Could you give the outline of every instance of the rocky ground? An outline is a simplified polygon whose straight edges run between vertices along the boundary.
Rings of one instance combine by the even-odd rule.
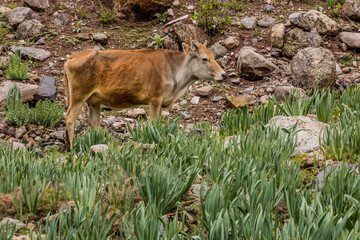
[[[191,17],[199,12],[199,1],[163,1],[152,6],[140,6],[143,14],[138,14],[132,4],[122,5],[116,1],[95,1],[81,0],[77,1],[33,0],[18,1],[4,0],[0,6],[1,21],[4,23],[0,33],[0,62],[5,62],[11,52],[19,50],[24,58],[31,59],[30,66],[31,77],[27,80],[18,84],[22,91],[23,101],[30,101],[31,106],[39,99],[49,98],[65,102],[63,71],[63,64],[67,57],[74,53],[87,49],[129,49],[146,48],[152,41],[151,37],[158,33],[164,40],[164,47],[173,50],[181,50],[180,43],[195,40],[202,42],[208,41],[208,46],[229,76],[228,80],[222,83],[197,81],[180,101],[164,111],[164,115],[172,118],[180,116],[183,124],[190,124],[208,120],[217,126],[221,115],[228,107],[242,107],[248,104],[250,111],[258,104],[266,102],[273,96],[285,96],[295,87],[307,90],[318,88],[334,88],[339,92],[360,81],[359,55],[360,43],[360,13],[358,1],[348,1],[339,8],[330,9],[324,1],[231,1],[230,7],[225,14],[231,17],[231,22],[222,32],[211,36]],[[29,147],[39,145],[44,148],[49,147],[64,147],[65,127],[63,121],[51,130],[41,126],[31,125],[27,128],[7,126],[4,111],[0,115],[0,139],[23,142]],[[134,119],[141,115],[146,115],[147,107],[118,111],[103,110],[102,115],[102,125],[108,127],[114,134],[125,138],[129,136],[126,125],[135,123]],[[5,72],[0,70],[0,107],[4,108],[7,91],[12,84],[5,76]],[[88,127],[86,106],[77,123],[78,133]],[[100,22],[101,12],[109,8],[111,22],[105,23]],[[153,18],[154,12],[168,11],[168,16],[164,19]]]

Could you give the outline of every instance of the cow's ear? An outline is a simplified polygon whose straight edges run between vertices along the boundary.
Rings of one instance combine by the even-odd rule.
[[[182,45],[182,46],[184,53],[188,54],[189,56],[191,54],[192,50],[189,45],[183,42]]]
[[[197,47],[201,44],[198,42],[193,40],[192,42],[191,40],[191,44],[194,50],[198,50],[199,47]]]

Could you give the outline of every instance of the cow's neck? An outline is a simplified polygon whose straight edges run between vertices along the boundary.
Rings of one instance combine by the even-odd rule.
[[[176,69],[174,80],[175,82],[173,91],[174,101],[175,101],[185,94],[185,93],[189,87],[197,78],[192,74],[191,70],[191,66],[192,58],[188,55],[183,53],[182,56],[182,61],[178,69]]]

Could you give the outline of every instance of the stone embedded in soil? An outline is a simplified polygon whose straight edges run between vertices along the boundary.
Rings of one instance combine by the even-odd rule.
[[[21,51],[20,52],[23,57],[26,57],[34,59],[39,61],[43,61],[50,57],[51,56],[50,52],[46,51],[47,50],[31,47],[25,47],[15,46],[11,48],[13,52],[17,51]]]
[[[16,128],[15,133],[15,137],[18,139],[22,138],[23,136],[26,132],[26,128],[24,126],[20,126],[22,127]]]
[[[191,99],[190,103],[191,101],[191,105],[192,104],[196,105],[199,104],[200,98],[201,97],[195,96]]]
[[[55,84],[56,81],[55,78],[47,76],[42,76],[39,83],[38,88],[37,95],[36,93],[35,98],[36,100],[45,99],[55,99],[57,90],[57,86]]]
[[[10,13],[12,10],[11,8],[3,6],[0,6],[0,14],[2,14],[8,17]]]
[[[341,41],[346,44],[349,48],[356,49],[360,49],[360,33],[344,32],[339,33],[340,41]]]
[[[223,43],[226,48],[228,49],[232,49],[238,47],[240,43],[239,42],[237,38],[235,37],[229,37],[225,39]]]
[[[26,150],[26,146],[24,144],[17,142],[12,142],[12,146],[14,150],[19,149],[25,151]]]
[[[101,33],[94,33],[96,34],[92,34],[92,36],[93,40],[102,44],[107,44],[108,42],[108,38],[105,34]]]
[[[277,66],[272,63],[271,61],[260,54],[256,53],[254,48],[246,46],[239,51],[238,56],[237,65],[240,76],[244,76],[247,79],[252,80],[256,80],[261,79],[266,75],[270,74],[272,72],[276,69],[277,69]]]
[[[180,49],[179,50],[179,45],[174,38],[170,37],[171,36],[166,35],[164,41],[164,45],[166,49],[174,51],[179,51]]]
[[[39,22],[38,20],[32,19],[31,20],[27,20],[21,23],[18,27],[16,32],[20,39],[27,39],[35,41],[39,40],[43,34],[45,29],[44,25]]]
[[[319,47],[323,46],[323,40],[322,38],[316,30],[317,29],[312,29],[311,32],[307,32],[302,30],[298,28],[294,28],[285,35],[283,51],[283,55],[290,58],[294,57],[297,53],[298,51],[307,47]]]
[[[212,52],[215,58],[218,58],[223,56],[228,52],[227,48],[222,45],[218,42],[215,43],[211,46],[209,48],[210,52]]]
[[[224,99],[224,97],[222,96],[217,96],[212,99],[210,100],[213,102],[219,102],[219,101]]]
[[[179,105],[182,106],[184,106],[188,104],[187,100],[183,100],[181,101],[180,101]]]
[[[138,108],[136,109],[132,109],[126,112],[126,115],[127,117],[136,118],[139,116],[144,116],[146,115],[146,111],[143,109]]]
[[[360,1],[358,0],[348,0],[342,5],[341,10],[342,14],[343,14],[352,19],[356,21],[360,21]]]
[[[50,137],[57,140],[64,141],[65,141],[66,131],[64,130],[60,130],[58,131],[57,131],[50,133]]]
[[[50,7],[48,0],[25,0],[25,5],[29,6],[31,8],[36,11],[41,11],[45,10]]]
[[[213,87],[211,86],[204,86],[206,87],[202,87],[195,90],[195,94],[201,97],[208,97],[213,91]]]
[[[100,152],[104,153],[108,151],[109,149],[108,145],[104,144],[99,144],[95,145],[92,145],[90,148],[90,152],[94,152],[96,154]]]
[[[74,36],[74,37],[79,40],[83,41],[90,40],[91,38],[89,33],[79,33]]]
[[[257,24],[262,27],[271,27],[276,24],[276,20],[274,18],[270,17],[266,17],[261,19],[260,19]]]
[[[271,30],[271,43],[272,47],[278,48],[280,49],[283,47],[284,43],[285,30],[285,26],[283,23],[279,23],[274,25]]]
[[[4,217],[0,223],[0,225],[2,228],[6,226],[6,224],[10,224],[8,225],[12,227],[15,226],[15,231],[17,231],[23,228],[25,228],[26,225],[22,222],[16,219],[12,219],[12,218],[5,217],[5,219]]]
[[[14,84],[18,87],[21,93],[21,98],[23,102],[29,101],[32,100],[38,89],[38,86],[34,84],[25,84],[20,82],[16,82],[8,80],[7,81],[1,82],[0,85],[0,107],[6,105],[6,102],[7,94],[10,88],[14,86]]]
[[[332,87],[336,80],[336,60],[334,54],[330,50],[323,48],[314,48],[310,47],[299,51],[296,56],[292,59],[291,64],[291,70],[293,74],[292,82],[294,86],[302,88],[305,90],[319,89],[328,88]]]
[[[304,97],[306,96],[303,90],[304,89],[294,87],[292,86],[276,86],[273,93],[274,97],[276,97],[277,100],[284,100],[285,98],[289,98],[289,97],[291,93],[296,91],[297,92],[300,94],[300,97]]]
[[[229,107],[234,108],[241,108],[246,106],[253,105],[256,103],[256,98],[254,95],[246,94],[241,94],[243,95],[235,96],[231,95],[226,97],[226,103]]]
[[[309,10],[308,12],[304,13],[302,13],[304,12],[291,14],[289,17],[290,22],[294,25],[308,31],[315,28],[318,32],[319,33],[323,35],[336,35],[338,32],[337,23],[333,20],[324,14],[318,11],[314,10]]]
[[[54,18],[54,23],[59,26],[65,26],[69,24],[69,21],[66,15],[62,13],[58,13],[55,19]]]
[[[9,14],[8,19],[10,25],[15,28],[21,23],[26,20],[29,20],[33,18],[33,10],[29,8],[25,7],[16,7],[18,8],[14,8]]]
[[[246,30],[247,29],[253,29],[256,25],[257,21],[257,17],[253,16],[254,17],[246,17],[242,19],[241,18],[240,24],[244,26]]]
[[[185,111],[180,111],[180,113],[181,117],[185,119],[186,120],[187,120],[191,119],[192,115]]]

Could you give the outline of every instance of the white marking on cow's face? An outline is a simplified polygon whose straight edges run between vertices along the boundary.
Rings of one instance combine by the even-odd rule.
[[[192,48],[185,44],[183,46],[184,52],[191,55],[193,59],[190,66],[191,67],[191,71],[193,75],[200,79],[220,81],[226,80],[227,76],[225,72],[216,61],[213,55],[205,46],[193,41],[192,44]]]

